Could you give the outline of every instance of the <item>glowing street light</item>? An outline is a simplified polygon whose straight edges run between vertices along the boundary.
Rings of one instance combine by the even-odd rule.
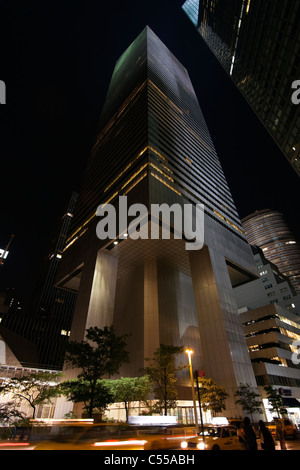
[[[199,428],[198,423],[197,412],[195,396],[194,385],[194,380],[192,366],[191,356],[193,352],[191,349],[186,349],[185,353],[186,352],[187,353],[189,362],[190,374],[191,381],[192,395],[194,408],[195,422],[196,429],[197,435],[199,432]]]

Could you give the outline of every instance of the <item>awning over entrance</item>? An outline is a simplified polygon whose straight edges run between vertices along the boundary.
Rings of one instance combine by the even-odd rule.
[[[283,404],[285,407],[292,408],[300,408],[300,403],[297,399],[293,398],[282,398]]]

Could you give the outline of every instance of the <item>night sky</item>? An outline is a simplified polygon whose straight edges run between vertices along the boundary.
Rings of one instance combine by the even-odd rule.
[[[89,1],[60,1],[0,0],[0,79],[6,83],[7,104],[0,107],[1,214],[0,223],[0,248],[4,248],[11,235],[15,235],[6,264],[0,268],[0,290],[14,286],[16,294],[26,299],[34,287],[43,259],[49,252],[49,245],[68,203],[73,190],[79,190],[81,180],[96,134],[99,118],[116,60],[148,24],[188,70],[241,218],[259,209],[270,208],[282,211],[288,223],[300,240],[299,214],[299,178],[235,86],[214,57],[182,10],[183,0]]]

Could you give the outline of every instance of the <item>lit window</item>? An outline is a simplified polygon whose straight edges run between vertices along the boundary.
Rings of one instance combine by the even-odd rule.
[[[68,331],[63,329],[62,331],[61,329],[61,335],[66,336],[70,336],[70,331]]]

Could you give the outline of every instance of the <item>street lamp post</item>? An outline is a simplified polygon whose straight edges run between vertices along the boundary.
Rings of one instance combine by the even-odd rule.
[[[203,423],[202,408],[201,403],[200,390],[198,378],[198,376],[197,374],[196,381],[198,394],[199,408],[200,415],[201,427],[202,434],[203,440],[203,442],[205,442],[204,427]]]
[[[194,384],[194,380],[192,366],[191,355],[193,352],[192,350],[188,349],[186,349],[186,353],[188,354],[189,363],[190,373],[191,384],[192,392],[193,404],[194,408],[195,422],[196,430],[197,434],[199,434],[199,430],[197,414],[196,402],[195,395]]]

